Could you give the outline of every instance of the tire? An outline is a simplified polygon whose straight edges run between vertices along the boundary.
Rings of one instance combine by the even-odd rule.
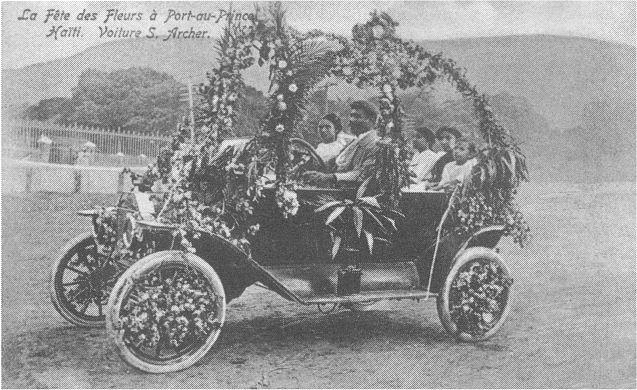
[[[466,250],[458,257],[450,271],[440,292],[437,299],[438,315],[443,326],[447,332],[462,341],[473,342],[487,340],[497,333],[505,321],[510,311],[511,286],[512,282],[510,271],[500,256],[493,250],[483,247],[473,247]],[[476,290],[481,295],[473,295]],[[467,291],[470,285],[473,292]],[[480,277],[484,277],[485,281],[480,281]],[[467,279],[472,282],[466,284]],[[484,289],[479,292],[478,288]]]
[[[88,232],[74,238],[62,248],[56,257],[52,268],[49,286],[50,297],[55,308],[62,317],[77,326],[95,328],[104,326],[105,320],[105,308],[110,290],[115,281],[118,270],[99,257],[92,232]]]
[[[148,373],[164,373],[182,370],[191,366],[201,359],[212,347],[216,341],[224,324],[226,303],[225,294],[221,281],[212,267],[202,259],[194,254],[173,250],[154,253],[138,261],[121,276],[112,291],[108,302],[106,323],[109,336],[117,347],[120,357],[130,365]],[[207,329],[197,334],[195,329],[194,311],[184,315],[185,297],[180,303],[174,301],[177,297],[192,296],[191,289],[179,289],[185,284],[200,284],[199,297],[206,299],[209,304],[204,311]],[[181,318],[185,318],[190,315],[182,333],[183,343],[177,347],[171,345],[168,329],[175,331],[176,327],[166,327],[170,323],[174,324]],[[142,327],[135,328],[136,320],[145,315]],[[152,337],[145,337],[151,323],[155,330]],[[140,341],[142,336],[148,341],[147,345]],[[178,311],[182,308],[180,313],[172,312],[173,308]],[[139,301],[131,299],[134,295]],[[196,300],[195,305],[203,301]],[[162,314],[156,314],[163,309]]]

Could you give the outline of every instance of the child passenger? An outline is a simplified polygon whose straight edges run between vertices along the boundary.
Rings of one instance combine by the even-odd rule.
[[[455,142],[453,153],[454,161],[451,162],[445,165],[443,169],[440,182],[429,189],[436,191],[455,188],[455,186],[464,181],[471,173],[473,168],[477,162],[474,157],[477,152],[476,143],[466,138],[458,138]]]

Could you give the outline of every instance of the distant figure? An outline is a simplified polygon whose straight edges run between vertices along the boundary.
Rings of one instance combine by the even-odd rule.
[[[328,166],[332,165],[333,161],[341,152],[349,144],[357,138],[355,136],[347,134],[342,131],[342,125],[340,119],[334,113],[330,113],[322,118],[318,125],[319,134],[323,142],[318,145],[316,149],[317,154],[319,155]]]
[[[452,189],[456,186],[464,181],[471,173],[473,168],[477,162],[474,157],[477,152],[476,144],[472,141],[466,138],[458,138],[455,142],[453,153],[454,160],[444,166],[440,182],[429,189],[436,191]]]
[[[415,175],[414,180],[417,184],[430,178],[432,168],[435,164],[445,153],[441,152],[436,153],[431,150],[432,145],[435,143],[436,138],[433,132],[428,128],[423,126],[416,129],[417,134],[415,139],[413,141],[413,145],[417,152],[414,155],[410,164],[410,170]]]
[[[77,155],[77,159],[75,160],[75,164],[78,165],[86,166],[90,165],[90,153],[87,147],[84,147]]]
[[[454,161],[453,150],[457,139],[462,137],[462,134],[456,129],[452,127],[442,126],[436,133],[436,137],[445,153],[442,157],[440,157],[431,170],[431,176],[428,182],[435,183],[440,181],[444,167],[450,162]]]

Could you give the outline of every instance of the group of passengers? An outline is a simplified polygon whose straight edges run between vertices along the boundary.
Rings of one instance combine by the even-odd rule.
[[[305,173],[304,179],[311,184],[332,186],[344,182],[355,182],[360,180],[364,172],[374,164],[379,138],[376,132],[376,125],[379,114],[377,108],[369,101],[356,101],[350,104],[350,128],[352,135],[344,132],[342,124],[337,115],[329,114],[322,118],[318,126],[319,133],[323,142],[316,147],[317,154],[325,161],[330,173],[311,171]],[[475,143],[462,135],[456,128],[444,126],[438,129],[435,134],[425,126],[416,129],[416,136],[413,140],[414,153],[409,166],[415,183],[409,186],[409,191],[444,190],[453,188],[467,177],[476,163],[475,156],[477,152]]]

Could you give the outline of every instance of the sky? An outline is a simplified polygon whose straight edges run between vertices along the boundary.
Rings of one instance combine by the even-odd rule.
[[[418,40],[425,39],[443,39],[521,34],[548,34],[584,37],[635,45],[635,1],[570,1],[454,2],[450,1],[394,2],[367,1],[363,2],[304,2],[285,2],[288,23],[301,30],[315,29],[349,35],[354,24],[365,21],[374,9],[386,11],[399,23],[398,32],[403,38]],[[93,46],[118,38],[108,38],[107,34],[99,36],[106,26],[111,29],[142,30],[142,34],[147,34],[148,28],[155,25],[157,33],[164,34],[174,28],[207,30],[212,37],[219,33],[223,23],[176,20],[175,14],[185,12],[213,14],[217,17],[230,9],[230,2],[2,2],[2,40],[1,51],[3,68],[17,68],[36,63],[73,55]],[[109,9],[122,13],[142,13],[140,21],[105,21]],[[47,37],[51,30],[58,27],[81,27],[77,37],[61,37],[61,30]],[[70,20],[44,20],[49,9],[70,13]],[[235,2],[231,3],[234,12],[253,12],[253,2]],[[97,13],[96,21],[78,21],[76,16],[84,10]],[[154,10],[159,14],[155,22],[150,22],[149,17]],[[36,20],[17,20],[35,14]],[[167,21],[171,9],[173,16]]]

